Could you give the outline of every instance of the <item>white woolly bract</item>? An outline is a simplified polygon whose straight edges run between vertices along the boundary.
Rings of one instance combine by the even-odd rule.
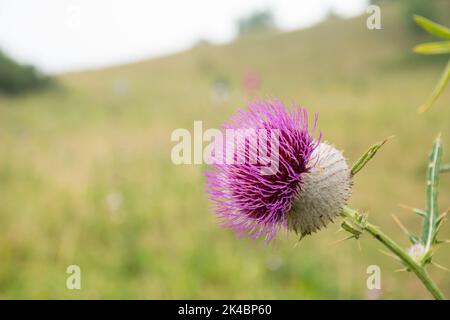
[[[315,149],[310,160],[315,164],[309,173],[304,175],[299,194],[287,216],[288,228],[303,236],[317,231],[338,216],[349,198],[351,193],[352,182],[350,169],[345,159],[340,151],[331,146],[323,142]]]

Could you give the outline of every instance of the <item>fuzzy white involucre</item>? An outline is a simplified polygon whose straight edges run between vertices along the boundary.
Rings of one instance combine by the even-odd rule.
[[[309,173],[305,175],[301,185],[302,189],[295,201],[292,208],[287,216],[287,220],[289,228],[302,236],[315,232],[324,227],[328,222],[332,222],[334,218],[340,214],[343,207],[346,203],[350,196],[352,184],[351,171],[346,160],[340,151],[326,143],[322,142],[314,151],[311,157],[312,161],[317,161]]]

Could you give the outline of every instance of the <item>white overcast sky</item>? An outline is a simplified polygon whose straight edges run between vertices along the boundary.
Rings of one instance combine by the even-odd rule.
[[[57,73],[74,70],[100,67],[143,59],[175,52],[188,48],[201,38],[216,43],[229,42],[236,34],[235,20],[259,9],[269,8],[273,10],[278,26],[285,30],[289,30],[309,26],[320,21],[331,11],[343,17],[349,17],[363,13],[367,6],[367,0],[0,0],[0,48],[20,62],[31,63],[48,73]]]

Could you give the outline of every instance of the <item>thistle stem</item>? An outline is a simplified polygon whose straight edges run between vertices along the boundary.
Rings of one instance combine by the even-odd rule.
[[[413,271],[436,300],[444,300],[446,299],[444,295],[429,276],[424,267],[411,258],[407,252],[378,228],[365,220],[364,216],[357,211],[348,207],[343,207],[342,216],[347,219],[353,224],[372,235],[375,239],[379,241],[402,261],[409,270]]]

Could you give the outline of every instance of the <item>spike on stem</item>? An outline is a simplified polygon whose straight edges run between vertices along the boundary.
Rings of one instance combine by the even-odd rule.
[[[425,211],[421,210],[422,209],[415,208],[402,204],[398,204],[399,207],[407,210],[411,211],[421,217],[427,216],[426,215]]]
[[[410,240],[412,244],[414,244],[418,243],[418,240],[416,236],[414,235],[408,230],[407,229],[395,215],[392,215],[392,217],[393,219],[400,228],[409,239]]]

